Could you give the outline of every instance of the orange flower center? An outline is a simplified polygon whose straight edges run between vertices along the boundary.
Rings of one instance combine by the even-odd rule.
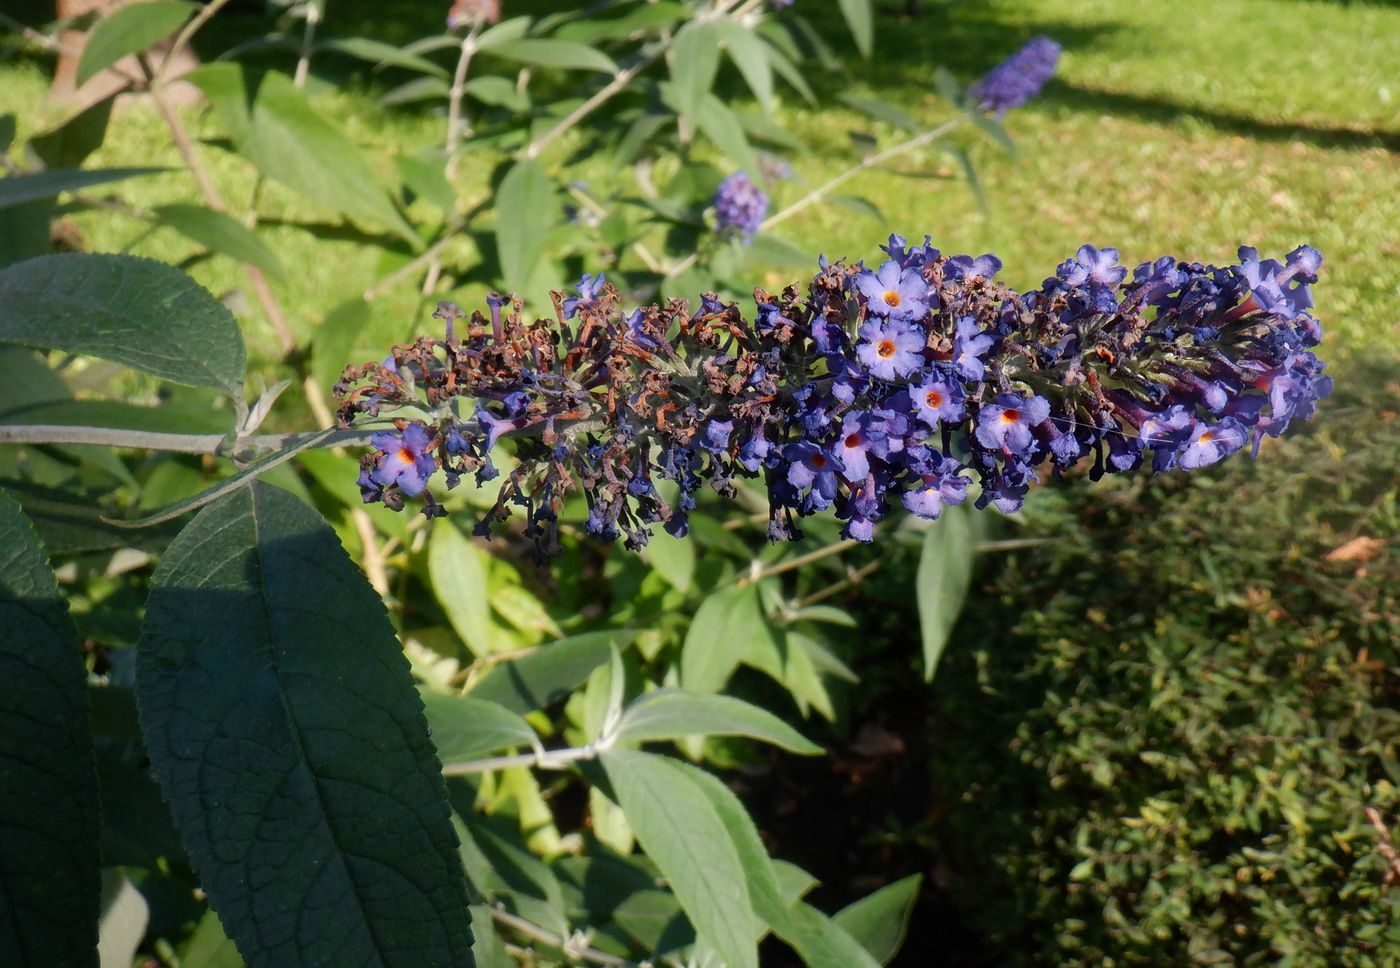
[[[940,407],[943,402],[943,395],[936,391],[929,391],[926,395],[926,402],[929,407],[936,409]]]
[[[877,354],[882,358],[889,358],[896,354],[896,346],[891,340],[882,340],[877,345]]]
[[[812,456],[812,464],[817,468],[824,468],[828,462],[822,454],[817,454]]]
[[[1019,422],[1021,415],[1020,410],[1011,409],[1007,409],[1002,412],[999,418],[1002,423],[1007,424]]]
[[[901,296],[896,290],[886,290],[883,295],[883,300],[889,307],[898,307],[901,303]]]
[[[410,464],[414,462],[415,456],[413,452],[407,447],[403,447],[398,453],[399,459],[406,463]]]
[[[1213,431],[1206,430],[1208,431],[1203,432],[1198,439],[1198,443],[1207,443],[1214,439]]]
[[[860,446],[860,435],[854,433],[845,438],[844,445],[848,448],[855,448]]]

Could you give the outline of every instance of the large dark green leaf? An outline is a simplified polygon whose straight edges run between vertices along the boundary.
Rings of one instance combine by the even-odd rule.
[[[466,889],[442,779],[409,669],[378,597],[322,519],[288,492],[253,483],[203,509],[171,545],[154,576],[138,655],[137,692],[145,744],[187,851],[225,928],[251,967],[290,968],[306,965],[471,966]]]
[[[242,339],[233,316],[223,304],[177,268],[153,260],[114,254],[66,253],[37,257],[0,270],[0,341],[103,357],[177,383],[205,387],[236,396],[241,391],[246,362]]]
[[[167,169],[147,167],[128,167],[90,170],[58,169],[31,174],[13,175],[0,180],[0,209],[32,201],[50,198],[64,192],[73,191],[99,184],[134,177],[162,172]]]
[[[273,71],[254,77],[232,62],[207,65],[187,74],[185,78],[200,87],[215,108],[240,153],[269,178],[349,216],[389,228],[407,240],[418,242],[417,235],[395,208],[370,163],[339,126],[326,119],[287,76]]]
[[[530,275],[543,253],[545,237],[554,220],[552,187],[548,176],[538,161],[526,159],[517,162],[503,178],[496,197],[496,232],[499,257],[506,286],[516,293],[525,292]]]
[[[610,783],[641,845],[663,873],[701,939],[718,954],[728,968],[757,968],[756,940],[762,927],[754,911],[740,857],[721,817],[682,766],[663,757],[637,751],[611,750],[601,756]]]
[[[122,6],[98,22],[88,34],[77,66],[76,81],[80,86],[97,73],[111,66],[124,57],[143,51],[174,32],[188,17],[194,8],[194,4],[172,0],[156,0]]]
[[[970,515],[966,508],[957,506],[944,509],[941,517],[929,525],[925,534],[916,581],[916,590],[925,664],[925,679],[931,680],[961,609],[970,583],[974,545]]]
[[[0,965],[95,966],[100,893],[98,785],[85,689],[86,674],[76,633],[37,535],[13,499],[0,490],[0,702]]]

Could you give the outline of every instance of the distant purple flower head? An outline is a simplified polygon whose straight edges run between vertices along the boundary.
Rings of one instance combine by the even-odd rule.
[[[716,210],[717,226],[720,231],[735,229],[745,241],[750,240],[759,230],[766,214],[769,202],[768,195],[743,172],[739,171],[727,176],[720,184],[716,192],[713,203]]]
[[[493,24],[499,22],[501,15],[500,0],[455,0],[447,15],[446,22],[449,29],[454,30],[474,24]]]
[[[1062,47],[1047,37],[1037,37],[1028,42],[1019,50],[987,74],[970,92],[971,99],[980,110],[993,111],[1000,115],[1023,105],[1037,95],[1053,75]]]
[[[903,268],[893,259],[884,262],[877,271],[866,271],[856,277],[855,285],[859,292],[866,297],[868,310],[873,314],[887,316],[892,319],[917,319],[928,313],[928,285],[915,268]]]
[[[861,343],[857,346],[856,355],[874,378],[890,381],[906,376],[915,370],[923,361],[922,353],[926,339],[922,330],[913,328],[901,321],[871,318],[860,329]]]
[[[395,486],[408,496],[420,495],[437,466],[430,449],[431,439],[424,425],[409,422],[402,431],[385,431],[371,435],[371,446],[384,454],[377,467],[369,474],[369,481],[381,488]]]

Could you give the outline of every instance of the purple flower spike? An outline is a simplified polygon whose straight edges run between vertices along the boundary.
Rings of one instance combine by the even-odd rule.
[[[999,115],[1023,105],[1037,95],[1053,75],[1062,49],[1058,43],[1045,37],[1038,37],[1031,40],[1005,61],[990,71],[970,92],[971,99],[983,111],[994,111]]]
[[[866,272],[856,277],[855,286],[867,298],[867,307],[871,313],[893,319],[919,319],[928,312],[928,285],[915,268],[901,268],[900,263],[892,259],[883,263],[877,272]]]

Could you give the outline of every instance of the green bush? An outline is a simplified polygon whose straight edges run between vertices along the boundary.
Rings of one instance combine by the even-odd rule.
[[[1002,559],[963,619],[936,683],[933,780],[944,795],[940,839],[954,872],[950,889],[978,930],[1001,949],[1006,964],[1176,964],[1395,965],[1400,943],[1400,892],[1386,884],[1387,866],[1365,808],[1400,829],[1400,682],[1396,661],[1400,629],[1400,407],[1400,369],[1352,368],[1309,429],[1286,441],[1265,441],[1269,460],[1239,461],[1212,474],[1173,475],[1041,491],[1028,523],[1050,543]]]

